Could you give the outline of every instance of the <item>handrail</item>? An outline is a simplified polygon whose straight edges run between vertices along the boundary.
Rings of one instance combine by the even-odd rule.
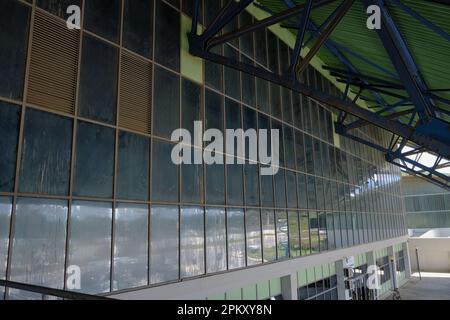
[[[10,288],[17,289],[30,292],[37,293],[44,295],[57,297],[65,299],[74,300],[114,300],[114,299],[102,296],[92,295],[63,290],[22,283],[12,281],[0,280],[0,287]]]

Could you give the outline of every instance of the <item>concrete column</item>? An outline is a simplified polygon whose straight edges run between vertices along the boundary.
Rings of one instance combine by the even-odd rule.
[[[405,275],[407,279],[411,278],[411,262],[409,249],[409,245],[407,241],[406,241],[402,243],[402,247],[404,255],[405,271]]]
[[[390,272],[391,270],[392,288],[394,289],[398,288],[398,283],[397,274],[396,269],[397,271],[397,265],[395,257],[395,251],[393,246],[390,246],[386,249],[388,250],[389,262]]]
[[[345,284],[344,267],[344,263],[342,259],[335,262],[335,267],[337,279],[338,300],[346,300],[345,289]]]
[[[282,295],[284,300],[298,300],[297,281],[297,275],[296,273],[292,273],[292,274],[281,277],[281,287]]]

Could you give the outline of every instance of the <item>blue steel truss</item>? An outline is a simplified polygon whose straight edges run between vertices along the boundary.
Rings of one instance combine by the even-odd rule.
[[[352,6],[355,0],[307,0],[302,4],[297,4],[291,0],[279,0],[286,5],[286,10],[276,13],[257,3],[254,4],[272,14],[267,18],[227,33],[221,34],[224,27],[249,6],[254,0],[229,0],[213,21],[202,33],[198,35],[199,12],[200,0],[194,0],[194,6],[191,32],[188,36],[190,53],[194,55],[235,69],[283,86],[309,97],[322,104],[337,108],[340,112],[335,127],[337,133],[383,152],[387,161],[400,167],[406,172],[426,179],[433,183],[450,190],[450,176],[444,174],[439,171],[450,164],[450,138],[450,124],[437,116],[441,113],[447,113],[437,106],[435,101],[450,103],[438,95],[439,90],[432,90],[427,87],[404,39],[389,11],[387,2],[400,8],[421,23],[450,42],[450,35],[407,6],[399,0],[364,0],[365,5],[378,5],[382,13],[382,29],[376,31],[398,74],[390,72],[362,55],[330,39],[331,34]],[[266,28],[278,23],[284,23],[284,27],[297,29],[297,37],[289,69],[280,74],[211,52],[212,48],[262,28]],[[337,80],[346,84],[346,89],[341,99],[312,88],[300,81],[300,75],[313,57],[324,46],[341,61],[345,69],[334,69],[324,65]],[[391,141],[386,145],[363,138],[353,130],[371,124],[392,133]],[[365,75],[354,67],[342,51],[361,60],[386,74],[393,81],[388,81]],[[339,4],[332,14],[318,27],[311,18],[311,13],[314,9],[337,1]],[[426,165],[419,161],[424,154],[436,155],[433,165]],[[364,99],[374,104],[372,111],[361,107],[354,103],[359,99]],[[308,34],[309,38],[306,43],[311,43],[309,53],[304,57],[299,56]],[[381,95],[399,99],[395,104],[388,104]],[[346,95],[354,88],[358,88],[355,97],[351,102]],[[363,96],[364,92],[370,93],[371,97]],[[407,146],[413,150],[404,151]]]

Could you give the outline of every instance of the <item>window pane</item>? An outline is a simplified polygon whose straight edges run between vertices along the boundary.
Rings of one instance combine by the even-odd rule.
[[[87,196],[108,198],[112,198],[113,167],[114,169],[114,143],[115,137],[114,130],[109,128],[83,122],[79,122],[77,136],[77,147],[75,177],[75,190],[74,194],[77,196]]]
[[[153,133],[154,135],[170,139],[172,132],[180,127],[179,118],[179,103],[180,89],[179,76],[176,75],[159,67],[155,67],[154,102],[154,110]]]
[[[81,65],[79,103],[79,116],[92,119],[110,124],[114,124],[116,120],[117,89],[118,51],[118,49],[104,42],[87,35],[83,37],[83,49]]]
[[[327,213],[326,223],[327,227],[327,232],[328,248],[329,250],[333,250],[336,249],[336,244],[334,227],[334,223],[333,214],[331,213]]]
[[[225,209],[221,208],[206,208],[206,213],[206,272],[209,273],[217,272],[226,270],[227,266],[226,236],[225,213]]]
[[[285,173],[283,169],[279,169],[278,173],[274,176],[275,186],[275,206],[278,208],[285,208],[286,206],[286,192],[285,177]]]
[[[117,42],[119,35],[119,29],[121,2],[120,0],[111,0],[107,1],[103,0],[92,0],[86,1],[85,18],[85,27],[89,30],[102,36],[114,42]]]
[[[320,247],[320,251],[324,251],[328,250],[328,241],[327,236],[328,238],[327,229],[327,216],[325,212],[319,212],[318,215],[318,220]]]
[[[200,275],[205,273],[204,260],[204,212],[202,208],[196,207],[181,207],[180,232],[180,269],[181,277],[190,277]]]
[[[124,289],[147,285],[148,269],[148,207],[145,205],[123,204],[119,204],[115,210],[115,227],[114,250],[114,262],[113,289],[116,290]]]
[[[69,174],[71,159],[72,133],[72,120],[51,114],[31,109],[27,109],[26,116],[24,134],[24,147],[22,153],[22,159],[20,179],[20,191],[26,193],[48,194],[55,195],[67,195],[69,191]]]
[[[287,192],[287,204],[289,208],[297,208],[297,191],[296,187],[297,183],[296,179],[296,175],[294,172],[286,170],[286,174]]]
[[[9,240],[10,221],[12,206],[12,198],[4,197],[0,197],[0,279],[5,279],[6,275],[6,267],[8,254]],[[0,300],[3,300],[1,295],[2,291],[0,286]]]
[[[26,63],[29,23],[30,11],[30,7],[24,5],[16,1],[2,1],[0,13],[0,75],[0,96],[7,98],[20,100],[22,97]]]
[[[155,60],[163,65],[172,69],[179,72],[180,66],[180,14],[162,1],[156,1],[155,46]]]
[[[204,61],[205,77],[205,84],[210,87],[218,90],[223,92],[223,66],[217,63],[212,62],[207,60]],[[222,46],[216,46],[211,49],[211,52],[217,54],[222,55]],[[205,9],[208,9],[208,7],[211,7],[217,2],[213,1],[207,5]]]
[[[153,1],[145,0],[125,0],[124,5],[123,45],[127,48],[139,54],[148,58],[152,58],[153,44]]]
[[[178,173],[177,166],[172,163],[171,154],[174,145],[154,139],[153,141],[152,178],[152,200],[157,201],[163,201],[178,202]]]
[[[13,281],[60,289],[64,288],[64,272],[66,233],[67,212],[68,210],[66,201],[39,199],[19,198],[17,204],[15,221],[12,258],[11,261],[11,280]]]
[[[79,266],[81,270],[81,292],[95,294],[110,291],[111,240],[112,208],[111,203],[99,202],[74,201],[72,206],[71,221],[71,228],[69,248],[69,265]]]
[[[238,100],[240,100],[241,92],[240,93],[241,88],[240,81],[240,72],[236,70],[229,67],[224,67],[225,89],[225,94]],[[224,45],[224,56],[231,59],[235,60],[239,60],[239,56],[236,50],[230,47],[229,45]]]
[[[37,0],[37,5],[45,10],[58,16],[65,19],[68,15],[66,12],[67,8],[71,5],[76,5],[80,6],[81,2],[80,0]]]
[[[261,214],[261,218],[263,237],[263,252],[264,262],[268,262],[276,260],[276,240],[275,223],[274,212],[271,210],[262,210]]]
[[[17,148],[18,135],[20,119],[20,110],[18,106],[0,102],[0,148],[2,154],[0,158],[0,191],[5,192],[12,192],[14,188],[14,182],[16,166]]]
[[[245,218],[246,230],[247,252],[247,265],[249,266],[263,263],[262,262],[261,239],[261,224],[260,209],[247,209]]]
[[[228,268],[232,269],[245,267],[245,241],[244,218],[244,213],[243,209],[228,208],[227,213],[227,228],[228,258]]]
[[[256,90],[255,83],[255,77],[247,73],[243,72],[241,72],[242,82],[242,102],[246,104],[251,106],[255,106],[256,102],[256,98],[255,91]],[[248,64],[253,65],[253,62],[245,56],[241,54],[241,61]]]
[[[234,158],[234,164],[230,164],[226,166],[227,172],[227,203],[230,205],[243,205],[243,165],[237,164],[237,160],[238,159]]]
[[[290,258],[291,257],[296,257],[300,256],[300,250],[301,252],[300,243],[299,222],[298,217],[298,213],[295,211],[289,211],[288,214],[288,221],[289,227],[288,225],[289,233]]]
[[[121,131],[119,134],[119,139],[117,179],[117,197],[121,199],[134,200],[142,200],[144,201],[148,199],[148,194],[149,156],[149,140],[145,137],[130,133]]]
[[[317,212],[313,211],[309,211],[309,225],[310,229],[311,245],[311,253],[317,253],[320,251],[319,242],[319,229]]]
[[[302,255],[309,255],[311,252],[311,242],[310,238],[309,221],[308,212],[306,211],[301,211],[300,214],[300,227],[301,239]]]
[[[255,163],[249,163],[245,165],[245,188],[246,206],[260,206],[259,195],[259,166]]]
[[[179,218],[178,207],[166,206],[152,206],[151,211],[151,219],[150,224],[151,228],[150,233],[151,237],[150,248],[151,255],[150,260],[150,281],[152,284],[174,280],[178,279],[179,275],[179,259],[178,246],[179,242],[178,231],[178,222]]]
[[[278,259],[282,259],[290,257],[289,256],[289,250],[288,233],[288,229],[287,216],[285,211],[276,211],[276,220],[277,242],[277,253]]]

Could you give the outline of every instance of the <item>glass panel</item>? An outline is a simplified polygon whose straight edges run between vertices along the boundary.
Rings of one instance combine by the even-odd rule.
[[[118,60],[118,49],[107,43],[99,40],[86,34],[83,39],[83,50],[81,63],[79,103],[79,116],[111,124],[115,124],[116,118],[117,94]]]
[[[148,58],[152,58],[153,44],[153,2],[146,0],[125,0],[124,4],[123,46]]]
[[[180,13],[164,3],[163,1],[156,1],[156,12],[155,35],[155,60],[163,65],[176,71],[180,71]]]
[[[328,242],[327,223],[327,216],[326,212],[319,212],[318,215],[319,233],[320,247],[320,251],[324,251],[328,250]]]
[[[110,291],[111,240],[112,208],[111,203],[103,202],[74,201],[72,205],[71,220],[71,229],[69,245],[69,253],[68,266],[80,266],[81,276],[81,292],[95,294]]]
[[[19,100],[22,98],[25,72],[30,14],[31,8],[17,1],[2,1],[0,13],[1,28],[0,29],[0,75],[0,96],[11,99]]]
[[[263,242],[263,254],[264,262],[270,262],[276,260],[276,238],[275,223],[274,212],[271,210],[262,210],[261,215],[262,230]]]
[[[224,69],[225,87],[225,94],[240,101],[241,92],[240,77],[240,72],[236,70],[229,67],[225,67]],[[224,45],[224,56],[238,61],[239,57],[237,51],[232,48],[228,45]]]
[[[13,247],[11,262],[11,280],[18,282],[59,289],[63,289],[64,285],[64,272],[67,216],[68,209],[66,201],[51,200],[43,199],[19,198],[17,204],[15,217],[14,238],[12,243]],[[11,299],[29,299],[33,298],[34,294],[23,291],[10,290]]]
[[[286,174],[287,192],[287,204],[288,208],[297,208],[297,191],[296,187],[297,183],[296,179],[296,175],[294,172],[286,170]]]
[[[58,16],[65,19],[68,16],[66,12],[68,7],[71,5],[77,5],[81,7],[81,1],[79,0],[37,0],[37,5],[45,10]]]
[[[205,273],[205,266],[204,243],[205,239],[204,230],[204,212],[202,208],[196,207],[181,207],[180,232],[180,273],[182,278],[200,275]]]
[[[144,201],[148,199],[149,152],[149,142],[148,138],[127,132],[121,131],[119,135],[118,166],[117,173],[117,197],[121,199],[136,200],[142,200]]]
[[[242,102],[246,104],[251,106],[255,106],[256,104],[256,90],[255,77],[247,73],[243,72],[241,72],[242,82]],[[241,54],[241,61],[248,64],[253,65],[253,62],[245,56]]]
[[[290,253],[290,257],[297,257],[301,255],[300,238],[299,225],[298,212],[294,211],[289,211],[288,214],[288,219],[289,239]]]
[[[285,149],[286,167],[293,169],[297,168],[296,167],[295,149],[294,136],[294,130],[286,125],[283,126],[284,143]]]
[[[164,69],[159,67],[155,67],[154,102],[154,109],[153,113],[154,117],[153,122],[153,135],[170,139],[172,132],[180,127],[179,112],[180,89],[179,76]]]
[[[109,198],[112,197],[113,171],[114,169],[114,149],[115,133],[114,129],[109,128],[84,122],[79,122],[77,134],[77,146],[75,172],[75,189],[74,194],[77,196],[85,196]]]
[[[223,92],[223,66],[217,63],[212,62],[207,60],[204,61],[205,77],[205,84],[210,87]],[[211,49],[211,52],[217,54],[222,55],[222,46],[216,46]],[[207,5],[205,9],[213,6],[217,2],[213,1]]]
[[[263,263],[262,262],[261,239],[261,230],[260,209],[247,209],[245,218],[246,230],[247,254],[247,265],[249,266]]]
[[[5,279],[6,273],[7,262],[9,242],[10,219],[11,215],[12,205],[12,198],[6,197],[0,197],[0,279]],[[2,300],[2,290],[0,286],[0,300]]]
[[[334,228],[333,214],[331,213],[326,213],[327,217],[326,219],[327,231],[328,248],[329,250],[333,250],[336,249],[335,235]]]
[[[152,200],[157,201],[163,201],[178,202],[178,173],[177,166],[172,163],[171,154],[174,145],[154,139],[153,141],[152,178]]]
[[[263,29],[258,29],[255,33],[255,57],[257,61],[261,64],[265,66],[267,66],[267,62],[266,35],[266,29],[262,28]]]
[[[301,174],[297,174],[297,190],[298,204],[298,208],[306,209],[307,207],[307,190],[306,179],[305,175]]]
[[[311,254],[311,241],[310,237],[309,220],[309,216],[307,211],[301,211],[300,214],[300,227],[301,239],[302,255],[307,255]]]
[[[14,188],[14,182],[16,166],[17,148],[18,135],[20,119],[20,110],[18,106],[13,105],[2,102],[0,102],[0,148],[1,152],[0,163],[0,191],[5,192],[12,192]]]
[[[237,163],[236,157],[234,160],[234,164],[230,164],[226,166],[227,172],[227,203],[230,205],[243,205],[243,196],[244,198],[243,189],[243,165]]]
[[[287,215],[285,211],[276,211],[276,220],[277,242],[277,253],[278,259],[288,258],[289,256],[288,225],[287,219]]]
[[[246,206],[260,206],[259,191],[259,166],[255,163],[250,163],[245,165],[245,190]]]
[[[217,272],[226,270],[227,266],[226,233],[225,209],[221,208],[207,208],[206,213],[206,272],[209,273]]]
[[[311,243],[311,253],[316,253],[320,252],[319,235],[319,230],[318,217],[317,212],[313,211],[310,211],[309,214],[310,233]]]
[[[150,245],[150,250],[151,254],[150,259],[150,281],[152,284],[174,280],[178,279],[179,275],[179,253],[178,248],[179,244],[178,229],[178,222],[179,218],[178,207],[174,206],[151,206],[151,219],[150,224],[151,228],[150,233],[151,238]]]
[[[269,113],[270,113],[270,106],[269,93],[270,91],[268,82],[261,78],[257,78],[256,81],[256,92],[257,108],[264,112]]]
[[[20,180],[20,191],[26,193],[48,194],[55,195],[67,195],[69,191],[69,174],[71,159],[72,133],[72,120],[51,114],[31,109],[27,109],[26,115],[22,156]]]
[[[228,254],[228,268],[232,269],[245,267],[245,241],[244,218],[244,213],[243,209],[228,208],[227,213],[227,232]]]
[[[115,227],[114,250],[114,264],[113,289],[117,290],[130,288],[147,285],[148,271],[148,207],[144,205],[126,204],[118,204],[115,210]]]
[[[85,26],[88,30],[98,34],[104,37],[113,42],[117,42],[119,37],[119,30],[121,6],[121,0],[102,1],[104,0],[92,0],[90,1],[86,1],[85,18]]]
[[[284,208],[287,206],[286,201],[286,193],[285,176],[285,172],[283,169],[279,169],[278,173],[274,176],[275,188],[275,206],[278,208]]]
[[[340,223],[341,231],[342,245],[344,248],[348,247],[348,236],[347,225],[346,220],[345,213],[341,212],[340,215]]]

